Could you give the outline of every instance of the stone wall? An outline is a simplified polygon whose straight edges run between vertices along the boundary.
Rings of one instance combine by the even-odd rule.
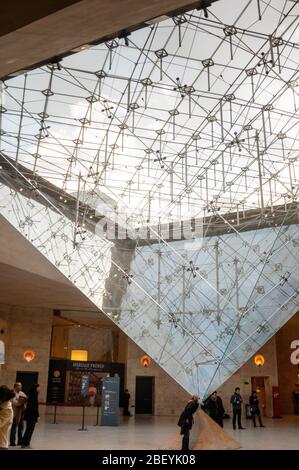
[[[73,350],[80,349],[88,351],[88,361],[96,361],[111,362],[113,358],[113,350],[114,352],[112,333],[111,329],[105,328],[98,329],[82,326],[79,328],[75,326],[69,328],[68,339],[68,359],[71,359],[71,351]]]
[[[50,354],[52,358],[67,359],[71,359],[71,351],[75,349],[88,350],[88,361],[113,362],[126,363],[126,358],[127,336],[112,324],[109,326],[89,326],[74,324],[57,323],[57,317],[56,317],[52,332],[51,350]]]
[[[135,404],[135,390],[136,376],[151,376],[155,377],[155,386],[154,411],[155,415],[179,415],[189,398],[189,396],[162,368],[152,361],[152,364],[147,368],[142,367],[140,363],[140,359],[144,353],[137,345],[128,339],[127,365],[126,370],[127,387],[131,395],[131,404]],[[261,376],[265,377],[266,396],[266,415],[271,417],[273,408],[272,399],[272,386],[277,385],[278,381],[277,375],[276,348],[275,338],[273,338],[258,352],[264,355],[265,359],[265,365],[259,369],[254,363],[252,359],[245,364],[228,380],[222,386],[218,391],[223,400],[226,411],[231,414],[230,397],[236,387],[240,386],[242,395],[244,400],[244,404],[248,402],[249,397],[251,393],[251,377],[256,376]],[[249,384],[243,384],[249,378]]]
[[[40,401],[45,401],[47,391],[49,358],[52,323],[52,310],[33,307],[21,307],[0,305],[0,330],[4,331],[0,338],[5,342],[6,356],[6,363],[0,367],[0,383],[5,384],[12,387],[16,379],[16,371],[39,372],[38,380],[41,386]],[[23,354],[26,349],[32,349],[36,354],[35,358],[31,363],[27,363],[23,358]]]
[[[145,353],[132,341],[128,338],[127,351],[126,380],[126,384],[131,396],[130,405],[135,405],[135,396],[136,376],[148,376],[155,377],[154,408],[154,415],[179,415],[189,399],[189,394],[184,390],[159,366],[153,361],[149,367],[145,368],[140,363],[140,359]],[[131,412],[134,413],[134,408],[131,408]]]

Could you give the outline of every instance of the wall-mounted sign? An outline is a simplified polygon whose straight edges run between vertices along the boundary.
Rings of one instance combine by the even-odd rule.
[[[23,354],[23,357],[28,363],[35,359],[36,354],[35,353],[33,350],[29,349],[30,350],[25,350]]]
[[[106,368],[106,363],[91,362],[79,361],[69,361],[69,370],[91,370],[98,371],[105,370]]]
[[[66,367],[67,361],[51,360],[50,359],[49,368],[48,384],[47,401],[49,403],[63,403],[64,401],[66,382],[65,384],[66,376]]]
[[[290,345],[290,348],[295,350],[291,353],[290,360],[291,364],[295,365],[299,365],[299,340],[293,340]]]
[[[0,340],[0,365],[3,364],[5,364],[5,347],[4,342]]]

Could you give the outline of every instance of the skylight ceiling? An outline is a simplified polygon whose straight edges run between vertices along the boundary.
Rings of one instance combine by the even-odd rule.
[[[298,29],[299,4],[292,1],[227,0],[214,3],[206,19],[203,12],[195,10],[178,17],[157,23],[133,33],[125,39],[116,39],[73,55],[56,64],[49,65],[9,80],[3,86],[1,113],[1,150],[7,155],[70,194],[77,192],[87,200],[96,193],[106,195],[109,207],[133,217],[134,224],[155,223],[189,217],[200,217],[211,210],[226,213],[245,209],[269,207],[296,199],[298,182],[298,67],[299,60]]]

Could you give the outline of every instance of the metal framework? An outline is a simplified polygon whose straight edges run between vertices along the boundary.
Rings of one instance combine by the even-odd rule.
[[[148,27],[120,40],[115,39],[3,83],[0,111],[1,188],[0,193],[1,212],[9,220],[79,288],[187,390],[205,395],[220,385],[275,333],[297,309],[299,272],[298,193],[298,25],[299,2],[282,1],[229,0],[213,4],[208,16],[196,10]],[[182,220],[189,223],[188,237],[180,232],[176,240],[164,233],[166,227],[179,228]],[[106,225],[107,221],[116,221],[118,239],[114,240]]]

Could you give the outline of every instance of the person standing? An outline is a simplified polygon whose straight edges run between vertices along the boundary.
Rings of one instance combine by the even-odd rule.
[[[13,412],[11,400],[15,395],[14,391],[9,389],[8,387],[3,385],[4,386],[0,386],[0,450],[8,450],[8,445],[9,439],[8,441],[10,431],[13,421]]]
[[[223,428],[223,417],[225,412],[221,398],[217,395],[217,391],[214,391],[209,398],[206,403],[206,404],[208,411],[209,416],[221,427]]]
[[[255,428],[256,426],[256,416],[258,417],[259,421],[260,427],[264,427],[263,423],[262,422],[261,415],[259,407],[259,402],[258,398],[257,393],[256,391],[253,391],[251,396],[250,396],[249,400],[251,415],[253,422]]]
[[[17,445],[22,445],[22,436],[24,424],[24,412],[25,404],[27,400],[27,396],[22,390],[22,383],[18,382],[14,384],[14,389],[15,395],[12,401],[12,406],[14,415],[13,422],[11,429],[10,438],[10,446],[16,446],[16,433],[17,431],[18,438]]]
[[[230,403],[232,404],[233,416],[233,428],[235,431],[236,427],[236,418],[238,422],[238,428],[241,429],[246,429],[242,427],[241,420],[241,413],[243,400],[240,393],[240,389],[241,388],[237,387],[235,389],[235,393],[231,396]]]
[[[28,398],[26,408],[24,415],[24,419],[26,422],[26,429],[24,434],[22,438],[22,448],[30,448],[30,444],[31,440],[36,424],[39,419],[38,396],[40,389],[39,383],[37,384],[29,391]]]
[[[182,450],[189,450],[190,431],[194,422],[193,414],[196,412],[199,406],[199,400],[197,395],[193,395],[181,414],[179,419],[178,424],[181,428],[180,434],[183,435],[182,442]]]
[[[125,389],[123,396],[123,416],[131,416],[131,414],[129,410],[130,392],[129,394],[128,389]]]

